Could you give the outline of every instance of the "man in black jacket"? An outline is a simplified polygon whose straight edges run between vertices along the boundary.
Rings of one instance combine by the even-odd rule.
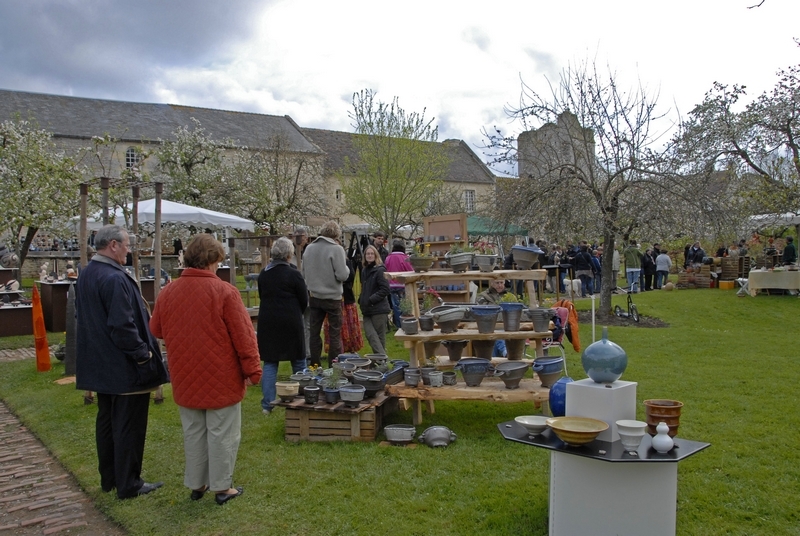
[[[96,424],[96,439],[102,490],[108,492],[115,488],[120,499],[130,498],[149,493],[164,484],[143,482],[141,473],[148,417],[150,392],[170,380],[157,341],[149,331],[149,315],[135,279],[122,267],[130,247],[129,235],[122,227],[109,225],[99,230],[95,238],[97,253],[81,273],[76,286],[77,351],[76,366],[76,385],[79,390],[97,391],[98,409]]]

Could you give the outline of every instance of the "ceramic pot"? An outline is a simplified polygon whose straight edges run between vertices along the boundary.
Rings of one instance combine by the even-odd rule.
[[[516,362],[509,361],[496,365],[495,368],[498,372],[502,372],[501,380],[503,381],[507,389],[517,389],[529,366],[527,362]]]
[[[421,378],[424,385],[430,385],[430,373],[436,370],[436,367],[431,366],[428,366],[420,368],[421,374]]]
[[[551,388],[555,383],[562,375],[562,371],[560,369],[559,371],[547,373],[539,372],[536,373],[543,387],[547,388]]]
[[[589,377],[597,383],[611,383],[619,379],[627,366],[628,357],[625,351],[618,345],[608,340],[608,328],[603,326],[602,333],[602,338],[588,346],[584,349],[581,359],[583,367]]]
[[[417,387],[421,378],[421,373],[419,368],[406,368],[404,371],[404,379],[405,385],[412,387]]]
[[[424,431],[418,438],[419,442],[427,445],[430,447],[445,447],[457,439],[456,434],[451,431],[446,427],[442,426],[431,426]]]
[[[359,357],[348,357],[345,361],[345,363],[349,363],[355,365],[357,370],[368,370],[372,362],[370,359]]]
[[[520,360],[523,358],[525,346],[525,341],[521,339],[508,339],[506,341],[507,359],[512,360]]]
[[[675,400],[657,399],[644,400],[646,411],[646,420],[648,427],[648,433],[653,437],[657,432],[656,428],[659,422],[665,422],[669,429],[669,433],[670,437],[676,437],[679,426],[680,418],[683,403]]]
[[[419,326],[417,318],[413,317],[411,318],[405,318],[401,320],[401,327],[406,334],[411,335],[418,334]]]
[[[457,385],[457,376],[456,372],[452,371],[445,371],[442,373],[443,385]]]
[[[491,272],[493,271],[498,259],[496,255],[477,254],[473,256],[478,267],[481,272]]]
[[[357,385],[351,384],[340,388],[340,397],[348,407],[357,407],[362,400],[363,400],[366,389],[363,385]]]
[[[336,361],[341,362],[339,363],[346,362],[348,359],[353,358],[361,358],[360,354],[354,353],[343,353],[338,355]]]
[[[525,307],[524,303],[514,302],[500,302],[499,305],[502,311],[502,317],[505,331],[519,331],[522,312]]]
[[[564,360],[562,357],[537,357],[534,361],[533,368],[534,372],[547,374],[557,372],[562,372]]]
[[[430,383],[431,387],[441,387],[443,384],[443,372],[436,370],[430,372],[429,375]]]
[[[566,385],[574,380],[566,376],[561,378],[550,388],[549,399],[550,411],[554,417],[560,417],[565,415],[566,407]]]
[[[441,342],[446,348],[448,352],[449,360],[453,362],[456,362],[460,360],[464,349],[467,344],[467,340],[447,340]]]
[[[304,390],[306,386],[312,385],[313,381],[313,377],[305,373],[295,373],[290,376],[290,380],[298,382],[299,386],[299,394],[302,395],[304,394]]]
[[[283,402],[288,402],[292,401],[294,397],[298,395],[299,389],[299,382],[295,381],[277,381],[276,384],[276,390],[277,394]]]
[[[501,308],[495,305],[476,305],[471,307],[471,312],[477,324],[478,332],[485,334],[494,332],[497,319],[497,315]]]
[[[436,355],[436,352],[440,345],[440,341],[431,341],[429,342],[425,342],[424,345],[425,354],[425,358],[431,357]]]
[[[667,424],[662,421],[656,427],[657,434],[652,439],[652,446],[659,454],[666,454],[673,448],[674,442],[672,438],[669,434],[670,430]]]
[[[467,386],[471,386],[475,387],[480,385],[484,377],[488,374],[492,375],[494,371],[490,360],[475,358],[464,358],[455,365],[456,369],[461,371]]]
[[[356,365],[352,363],[334,362],[331,367],[335,368],[340,369],[345,378],[351,378],[353,373],[357,369]]]
[[[320,388],[319,386],[309,386],[311,385],[305,387],[304,392],[305,404],[317,404],[318,400],[319,400]]]
[[[473,258],[473,252],[461,252],[463,253],[450,254],[446,254],[445,258],[450,265],[454,273],[462,273],[467,271],[471,267]]]
[[[510,249],[518,269],[525,270],[529,270],[537,262],[539,255],[544,253],[542,250],[535,246],[528,247],[515,245]]]
[[[409,443],[413,440],[416,433],[416,429],[413,425],[397,424],[388,425],[384,428],[384,432],[388,441],[394,444],[405,444]]]
[[[533,309],[528,309],[526,313],[533,323],[533,330],[536,332],[544,332],[549,331],[549,324],[551,319],[554,314],[554,310],[547,308],[535,308]]]
[[[642,421],[630,420],[618,420],[615,422],[620,440],[626,452],[637,452],[642,439],[646,432],[647,423]]]
[[[432,315],[426,313],[419,316],[419,329],[423,331],[433,331],[434,327],[434,321]]]
[[[491,359],[495,343],[495,341],[491,340],[473,340],[472,344],[474,355],[475,357],[485,359]]]
[[[365,398],[372,398],[385,388],[385,379],[384,374],[378,371],[370,370],[357,370],[353,375],[353,383],[356,385],[363,385],[365,388]]]
[[[364,357],[371,360],[372,364],[377,367],[386,366],[388,362],[388,356],[385,354],[365,354]]]
[[[336,404],[339,400],[339,388],[324,387],[323,389],[324,399],[327,404]]]
[[[467,307],[439,306],[431,309],[431,313],[435,322],[439,325],[442,333],[451,333],[456,331],[456,328],[459,322],[463,320],[465,313],[469,310]]]
[[[415,272],[419,273],[426,272],[430,269],[434,262],[434,258],[431,256],[424,256],[412,255],[408,257],[409,262],[412,266]]]

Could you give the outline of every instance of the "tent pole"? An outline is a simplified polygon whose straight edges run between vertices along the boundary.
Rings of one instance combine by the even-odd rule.
[[[135,244],[131,244],[132,254],[132,260],[134,272],[134,276],[141,290],[141,282],[140,284],[141,275],[139,254],[138,217],[138,205],[140,193],[138,186],[132,186],[132,225],[131,227],[133,232],[131,236],[136,242]]]
[[[154,250],[153,249],[154,259],[154,272],[155,276],[154,287],[154,304],[157,299],[160,290],[161,272],[161,221],[162,217],[161,210],[161,198],[163,190],[163,182],[155,182],[155,219],[154,223],[155,227]]]

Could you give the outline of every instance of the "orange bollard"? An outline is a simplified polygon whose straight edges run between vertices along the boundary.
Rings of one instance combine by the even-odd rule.
[[[37,371],[42,372],[50,371],[51,365],[49,350],[46,333],[40,296],[36,287],[34,284],[32,295],[33,328],[35,341]]]

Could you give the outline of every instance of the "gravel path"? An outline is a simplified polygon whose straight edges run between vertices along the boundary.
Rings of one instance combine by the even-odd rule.
[[[0,401],[0,536],[65,534],[122,536],[127,533],[97,510],[72,476],[46,448],[9,410],[5,403]],[[0,362],[4,362],[35,358],[35,351],[31,349],[0,350]]]

